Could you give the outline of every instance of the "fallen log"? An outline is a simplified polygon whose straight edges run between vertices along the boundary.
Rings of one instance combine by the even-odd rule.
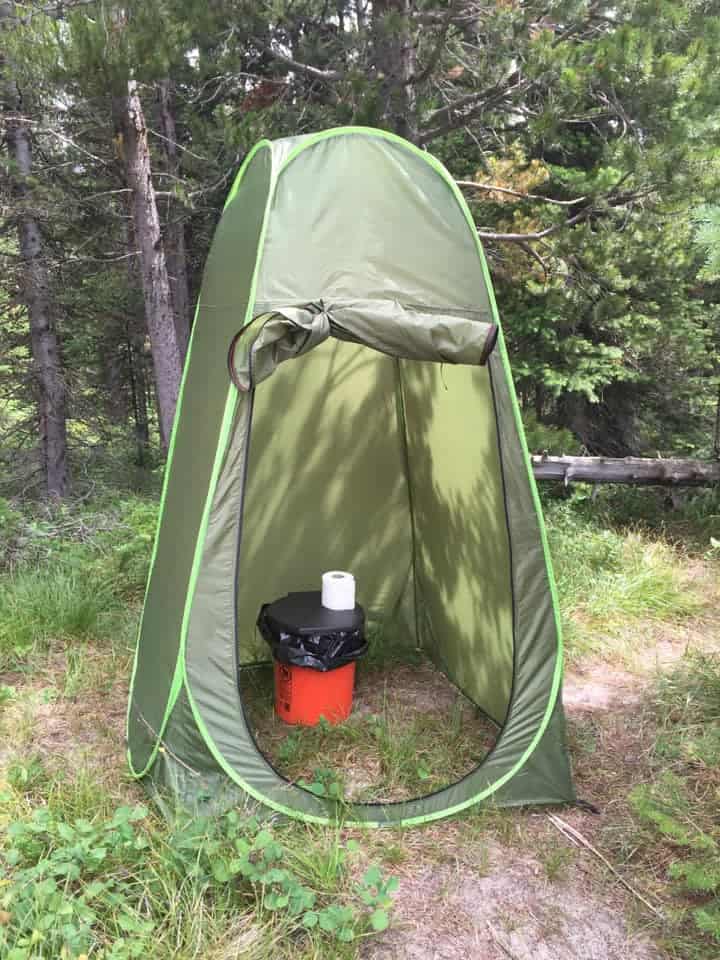
[[[572,481],[596,483],[617,483],[641,485],[687,486],[702,486],[720,483],[720,460],[714,461],[662,458],[619,458],[564,456],[553,456],[542,454],[531,456],[534,475],[537,480],[548,481],[561,481],[567,484]]]

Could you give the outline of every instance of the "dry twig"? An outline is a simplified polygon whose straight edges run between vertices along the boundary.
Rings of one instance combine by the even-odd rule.
[[[661,919],[665,919],[662,911],[653,905],[618,872],[602,853],[595,848],[580,832],[555,814],[549,813],[547,815],[551,823],[569,840],[577,846],[581,846],[588,850],[602,862],[627,890],[648,908],[654,914]]]

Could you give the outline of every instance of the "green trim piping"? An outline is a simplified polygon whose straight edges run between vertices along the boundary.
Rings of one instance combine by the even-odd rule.
[[[215,469],[220,467],[217,461],[217,451],[195,548],[181,626],[181,633],[173,676],[164,713],[154,746],[142,771],[136,771],[133,764],[129,742],[129,725],[144,617],[145,606],[149,592],[158,549],[161,526],[166,503],[166,496],[171,469],[186,380],[189,368],[202,298],[202,289],[196,305],[193,327],[191,333],[180,386],[164,475],[158,520],[143,604],[143,611],[139,625],[126,715],[127,759],[132,776],[139,779],[146,775],[154,763],[169,719],[183,685],[185,672],[183,653],[195,583],[200,563],[210,509],[217,481]],[[269,140],[265,139],[258,142],[248,153],[237,174],[223,209],[234,199],[244,175],[255,156],[264,148],[268,148],[272,159],[272,146]],[[269,207],[269,198],[264,213],[256,254],[255,272],[257,270],[264,239]],[[248,306],[248,313],[254,300],[254,287]],[[223,438],[222,425],[218,445]]]
[[[259,253],[254,271],[245,319],[246,324],[254,304],[269,211],[281,173],[303,151],[326,139],[349,134],[360,134],[390,141],[420,157],[434,169],[448,185],[465,218],[474,240],[487,290],[494,321],[498,324],[500,353],[511,399],[515,423],[527,470],[533,504],[538,522],[556,627],[556,657],[550,693],[544,716],[529,745],[514,766],[481,792],[458,804],[433,813],[392,821],[345,820],[346,824],[376,827],[395,825],[406,826],[417,825],[452,815],[478,803],[496,791],[519,772],[537,747],[549,724],[557,701],[562,675],[563,644],[556,587],[551,564],[544,521],[531,464],[493,289],[482,246],[470,211],[458,187],[442,163],[436,158],[400,137],[389,132],[363,127],[340,127],[309,136],[290,152],[277,171],[273,171],[259,243]],[[198,710],[191,692],[185,667],[185,636],[182,640],[183,680],[193,716],[203,738],[213,757],[229,778],[256,799],[272,809],[294,818],[328,825],[334,822],[331,818],[312,815],[273,801],[245,782],[227,762],[219,751]],[[228,200],[232,199],[237,191],[235,185]],[[201,554],[203,543],[198,542]],[[225,454],[224,448],[220,462]],[[194,581],[191,586],[194,593]]]

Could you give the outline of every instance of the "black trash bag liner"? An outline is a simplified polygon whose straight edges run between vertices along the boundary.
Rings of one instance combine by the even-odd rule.
[[[292,593],[281,599],[261,607],[256,625],[269,645],[275,660],[284,664],[307,667],[325,672],[341,667],[363,656],[369,646],[364,634],[365,618],[363,609],[358,605],[351,611],[332,611],[322,607],[319,592]]]

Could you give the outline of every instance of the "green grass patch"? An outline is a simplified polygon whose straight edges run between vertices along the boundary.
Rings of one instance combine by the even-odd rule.
[[[0,668],[21,661],[31,650],[46,651],[53,641],[86,640],[99,635],[112,598],[111,591],[106,584],[95,582],[73,570],[56,570],[45,571],[21,571],[0,582]]]
[[[81,648],[89,642],[96,642],[104,649],[124,650],[133,642],[140,600],[147,575],[155,524],[156,504],[132,498],[90,508],[83,504],[50,506],[34,513],[10,508],[6,501],[0,501],[0,527],[5,535],[0,553],[0,670],[26,668],[38,655]]]
[[[703,556],[713,554],[712,539],[720,540],[720,491],[717,487],[670,490],[662,487],[637,487],[611,484],[594,486],[590,484],[574,483],[570,494],[561,484],[543,484],[539,488],[547,514],[551,517],[568,511],[581,523],[619,532],[640,531],[649,539],[660,540],[685,552]]]
[[[626,637],[632,638],[633,625],[655,621],[678,621],[696,614],[702,607],[702,600],[684,581],[676,548],[660,540],[653,540],[639,530],[622,531],[589,521],[577,512],[573,504],[556,505],[548,514],[549,538],[570,657],[594,652],[603,653],[621,648]]]

